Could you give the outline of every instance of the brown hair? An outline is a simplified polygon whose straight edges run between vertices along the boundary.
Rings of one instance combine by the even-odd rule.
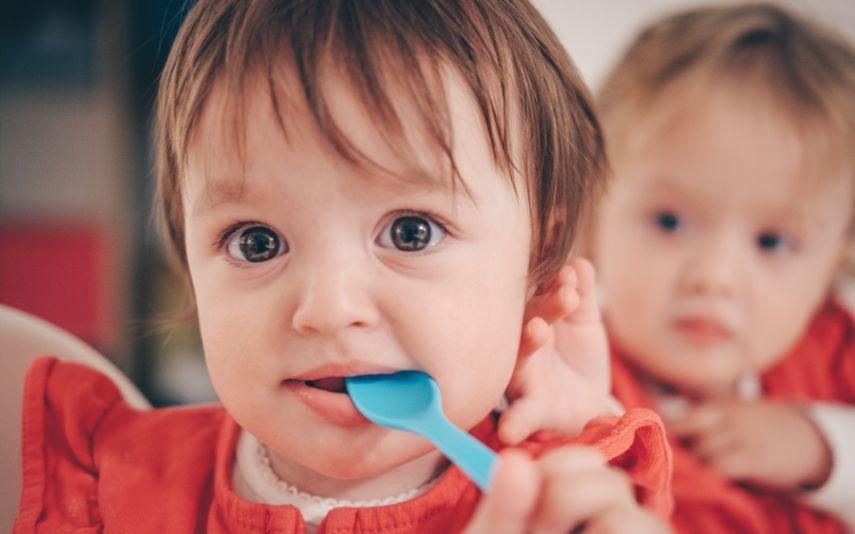
[[[609,147],[622,142],[630,127],[657,99],[666,89],[690,77],[707,76],[708,87],[721,80],[752,85],[764,91],[795,118],[800,125],[812,128],[811,132],[823,134],[822,143],[834,159],[833,164],[853,168],[855,125],[855,51],[846,40],[817,25],[770,4],[747,4],[692,9],[669,16],[650,25],[641,32],[606,80],[597,100],[598,111],[603,122]]]
[[[526,0],[200,0],[188,14],[176,38],[160,82],[157,105],[156,140],[158,176],[156,202],[169,247],[187,273],[183,223],[182,178],[189,140],[214,82],[225,81],[239,109],[244,82],[250,74],[265,74],[274,110],[283,129],[286,122],[277,99],[274,73],[277,65],[290,64],[299,81],[302,94],[321,131],[341,157],[358,164],[365,159],[331,119],[319,83],[319,64],[329,60],[339,67],[390,139],[400,138],[402,123],[388,94],[390,63],[394,68],[395,82],[407,87],[427,129],[449,163],[455,182],[463,183],[454,164],[444,93],[431,90],[443,67],[451,66],[467,82],[482,116],[496,164],[511,177],[518,171],[526,177],[532,213],[533,241],[529,276],[537,287],[554,275],[569,254],[581,214],[598,190],[605,160],[599,125],[593,113],[591,99],[566,52],[541,16]],[[522,140],[522,162],[512,161],[512,141]]]

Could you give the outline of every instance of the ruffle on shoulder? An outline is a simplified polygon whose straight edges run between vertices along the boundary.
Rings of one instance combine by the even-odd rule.
[[[37,523],[59,525],[66,529],[96,529],[102,524],[98,506],[97,477],[92,441],[102,422],[113,409],[124,404],[122,395],[110,379],[95,370],[79,364],[60,361],[52,356],[34,360],[27,372],[24,387],[22,427],[22,490],[19,514],[14,525],[14,533],[35,532]],[[53,518],[46,518],[45,513],[49,510]]]
[[[553,433],[543,432],[536,433],[531,442],[535,447],[535,451],[546,444],[550,448],[566,443],[590,446],[599,450],[610,464],[626,472],[633,482],[638,502],[665,518],[669,518],[673,510],[673,500],[671,484],[673,466],[671,449],[660,417],[653,411],[641,408],[628,409],[622,416],[604,416],[591,420],[579,435],[569,439]]]

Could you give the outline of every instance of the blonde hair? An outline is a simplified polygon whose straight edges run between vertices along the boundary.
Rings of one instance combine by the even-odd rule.
[[[533,243],[529,269],[533,285],[538,286],[556,274],[571,248],[579,218],[598,190],[605,161],[602,138],[591,99],[565,50],[539,14],[526,0],[420,0],[412,3],[395,0],[201,0],[190,10],[173,45],[159,85],[156,116],[157,183],[156,202],[167,242],[186,275],[182,195],[182,172],[186,163],[187,145],[213,85],[223,79],[233,96],[238,123],[244,82],[252,74],[264,74],[278,122],[285,133],[288,118],[280,112],[274,72],[283,62],[294,67],[305,100],[320,130],[343,159],[359,164],[365,159],[331,119],[320,83],[320,62],[333,61],[392,140],[403,126],[388,93],[389,67],[394,67],[397,82],[410,89],[415,106],[453,172],[452,178],[464,185],[454,165],[445,96],[433,88],[443,66],[450,66],[460,74],[474,96],[488,135],[494,161],[511,176],[520,162],[528,187],[532,215]],[[523,141],[522,162],[512,161],[511,138]]]
[[[834,160],[833,164],[853,170],[855,166],[855,52],[849,42],[827,29],[770,4],[749,4],[692,9],[669,16],[648,26],[638,35],[607,79],[598,96],[597,109],[603,122],[610,154],[617,153],[632,123],[651,107],[665,90],[690,77],[707,76],[710,83],[722,80],[751,85],[772,97],[802,125],[808,125],[813,133],[822,133],[824,148]]]

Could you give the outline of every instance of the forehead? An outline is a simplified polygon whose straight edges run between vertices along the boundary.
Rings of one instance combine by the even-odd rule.
[[[248,79],[239,101],[222,80],[215,84],[190,139],[184,195],[192,210],[209,209],[223,203],[245,200],[265,193],[256,191],[261,178],[271,169],[271,160],[290,155],[288,170],[296,175],[311,176],[315,169],[333,162],[345,174],[358,174],[374,189],[392,194],[407,192],[423,192],[453,196],[461,191],[477,202],[464,177],[472,175],[472,167],[486,164],[495,169],[485,130],[469,89],[454,71],[444,71],[433,90],[440,93],[445,107],[451,145],[446,148],[431,129],[436,126],[425,119],[425,112],[405,87],[392,83],[386,89],[400,125],[378,119],[375,112],[339,71],[330,67],[321,78],[327,113],[334,132],[332,137],[312,113],[302,93],[293,89],[298,86],[293,69],[281,69],[276,86],[265,83],[260,75]],[[315,160],[295,156],[312,153]]]
[[[822,217],[820,210],[830,209],[850,213],[853,198],[851,170],[827,166],[821,159],[822,151],[808,131],[800,128],[793,118],[771,102],[758,101],[756,96],[717,87],[710,91],[686,90],[681,94],[663,95],[627,138],[623,152],[614,159],[617,173],[632,180],[627,186],[655,193],[688,193],[718,209],[740,205],[751,211],[803,213],[811,212],[811,217]]]
[[[820,183],[835,173],[823,167],[823,144],[793,113],[784,109],[763,92],[723,82],[713,86],[703,85],[699,82],[668,89],[635,124],[622,151],[614,158],[619,161],[633,159],[636,164],[647,161],[675,167],[685,166],[695,173],[754,176],[750,182],[755,184],[772,177],[778,185],[791,188]]]
[[[766,140],[781,145],[782,141],[798,148],[798,155],[814,165],[842,166],[852,164],[851,156],[841,143],[850,137],[836,122],[826,116],[832,111],[809,95],[796,96],[777,87],[774,80],[761,73],[741,76],[712,69],[696,69],[684,74],[651,92],[642,91],[629,94],[611,105],[604,119],[609,127],[610,140],[613,144],[624,145],[628,139],[635,146],[647,136],[680,127],[681,135],[690,131],[696,121],[703,120],[709,125],[715,123],[720,130],[729,129],[738,134],[742,133],[740,127],[755,135],[753,149]],[[613,156],[621,157],[627,150],[616,150]],[[732,135],[722,137],[723,142],[736,137]],[[822,169],[825,174],[833,173],[831,169]]]

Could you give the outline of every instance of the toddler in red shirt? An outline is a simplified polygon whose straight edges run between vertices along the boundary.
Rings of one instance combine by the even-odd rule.
[[[675,441],[675,525],[683,532],[839,532],[855,524],[855,434],[855,323],[835,295],[835,283],[849,260],[855,220],[855,97],[855,53],[850,43],[827,30],[776,7],[758,4],[694,9],[659,20],[643,30],[607,80],[598,100],[614,176],[595,222],[593,255],[603,289],[603,313],[615,351],[615,395],[627,406],[648,406],[660,411]]]
[[[538,386],[523,356],[539,350],[556,319],[578,338],[574,347],[602,363],[608,358],[603,329],[593,298],[593,276],[584,264],[565,265],[581,214],[598,191],[605,156],[589,98],[567,55],[538,13],[525,1],[424,1],[342,0],[333,2],[212,0],[196,2],[182,25],[162,76],[157,105],[158,201],[167,240],[192,286],[207,366],[222,406],[175,408],[142,412],[131,410],[108,379],[88,369],[48,358],[36,361],[25,383],[24,480],[16,532],[86,529],[125,532],[472,532],[566,531],[589,528],[604,532],[658,532],[665,528],[655,515],[669,513],[669,454],[657,416],[645,409],[593,420],[575,437],[540,433],[502,454],[489,491],[484,497],[423,438],[371,424],[358,413],[344,390],[344,376],[421,369],[438,381],[448,418],[497,450],[502,448],[493,411],[508,386],[523,394]],[[597,414],[604,389],[595,384],[581,413]],[[526,436],[525,421],[506,419],[513,443]]]

